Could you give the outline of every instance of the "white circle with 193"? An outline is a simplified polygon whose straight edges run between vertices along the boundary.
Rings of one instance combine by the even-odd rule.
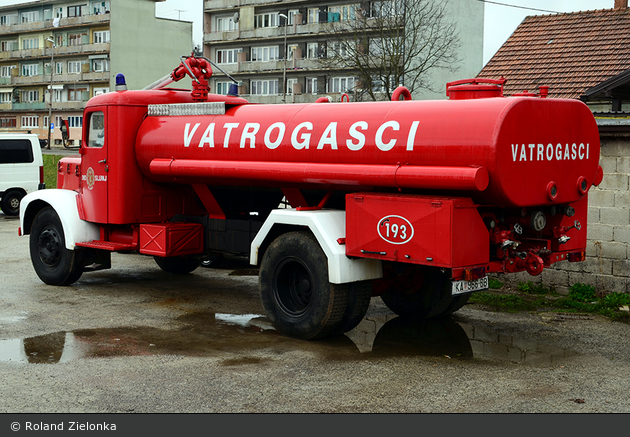
[[[379,220],[377,227],[377,231],[380,237],[385,241],[392,244],[404,244],[409,242],[412,238],[414,234],[414,230],[413,226],[409,220],[399,215],[389,215]]]

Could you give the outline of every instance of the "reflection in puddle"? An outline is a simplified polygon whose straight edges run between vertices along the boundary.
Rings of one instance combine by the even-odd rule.
[[[238,315],[230,314],[194,313],[178,318],[187,326],[178,330],[166,330],[148,327],[134,327],[78,330],[71,332],[59,332],[23,339],[0,340],[0,361],[37,364],[60,363],[83,358],[98,358],[151,355],[213,356],[234,352],[234,357],[223,359],[224,366],[259,364],[266,359],[253,355],[262,350],[270,350],[278,354],[297,349],[325,355],[330,358],[347,360],[368,359],[373,357],[416,356],[446,357],[454,359],[477,359],[535,365],[548,365],[565,361],[577,353],[554,345],[504,335],[489,326],[457,322],[451,318],[426,321],[415,321],[388,315],[366,317],[355,329],[340,337],[326,341],[306,342],[283,337],[276,332],[265,317],[254,314]]]

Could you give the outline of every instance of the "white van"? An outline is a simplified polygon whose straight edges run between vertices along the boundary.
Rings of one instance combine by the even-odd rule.
[[[43,159],[38,137],[36,134],[2,133],[0,137],[0,207],[4,214],[14,216],[19,214],[19,207],[21,199],[28,193],[45,188],[43,168]]]

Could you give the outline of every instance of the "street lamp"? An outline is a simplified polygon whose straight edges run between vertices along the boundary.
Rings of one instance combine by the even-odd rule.
[[[285,27],[284,38],[284,57],[283,80],[283,103],[287,102],[286,101],[286,64],[288,55],[287,46],[287,29],[288,19],[287,15],[281,13],[277,16],[285,18],[285,22],[284,29]]]
[[[54,50],[56,46],[52,38],[46,38],[47,41],[51,42],[52,46],[51,55],[51,62],[50,67],[51,71],[50,90],[49,108],[48,123],[48,138],[47,149],[51,149],[51,132],[52,112],[53,100],[54,96],[53,87],[54,63]]]

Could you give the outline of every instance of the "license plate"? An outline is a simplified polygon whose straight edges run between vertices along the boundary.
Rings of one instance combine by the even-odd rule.
[[[452,295],[462,294],[487,289],[489,288],[489,280],[488,276],[474,280],[468,281],[463,280],[457,281],[452,281]]]

